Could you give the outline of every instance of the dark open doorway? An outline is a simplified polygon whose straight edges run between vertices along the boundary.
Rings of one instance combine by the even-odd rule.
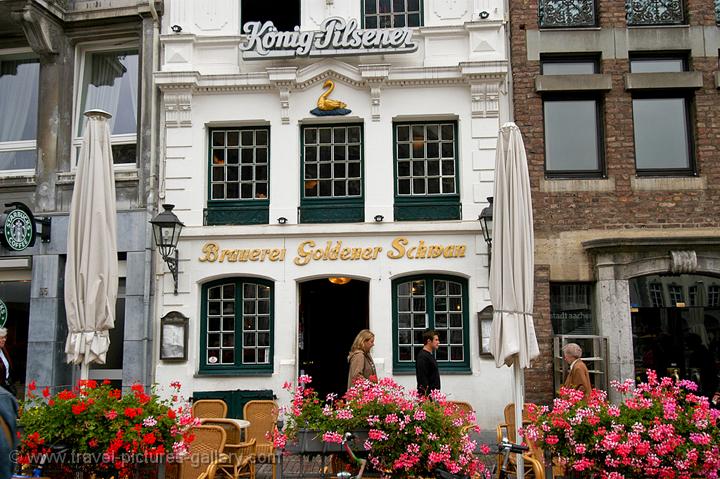
[[[333,284],[326,278],[300,283],[299,330],[299,347],[300,373],[310,374],[313,379],[312,385],[323,399],[330,392],[342,394],[346,391],[348,370],[347,357],[352,342],[359,331],[368,327],[369,295],[369,283],[359,280],[352,280],[345,284]]]

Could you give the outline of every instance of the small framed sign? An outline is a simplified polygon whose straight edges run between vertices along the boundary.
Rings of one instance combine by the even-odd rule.
[[[480,347],[479,350],[480,356],[492,356],[490,349],[490,335],[493,318],[493,314],[494,310],[492,306],[488,306],[478,313],[477,314],[478,320],[479,342]]]
[[[171,360],[182,361],[187,360],[188,330],[189,319],[181,313],[173,310],[161,318],[160,351],[160,360]]]

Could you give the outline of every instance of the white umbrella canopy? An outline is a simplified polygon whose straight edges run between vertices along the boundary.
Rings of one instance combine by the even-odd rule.
[[[490,265],[490,295],[494,310],[490,341],[490,349],[495,359],[496,367],[513,364],[516,431],[522,426],[522,412],[524,401],[523,368],[529,367],[532,360],[540,355],[532,317],[534,294],[534,244],[532,203],[527,159],[520,129],[513,123],[506,123],[500,130],[497,144],[495,170],[492,245],[492,253]],[[522,477],[523,467],[521,456],[518,455],[518,477]],[[518,441],[522,437],[518,432]]]
[[[81,377],[86,378],[89,363],[104,364],[110,343],[108,331],[114,327],[118,280],[117,240],[115,186],[112,165],[109,124],[110,114],[101,110],[91,110],[85,113],[87,121],[79,159],[69,218],[64,294],[67,322],[69,331],[65,349],[67,361],[74,364],[82,364]]]

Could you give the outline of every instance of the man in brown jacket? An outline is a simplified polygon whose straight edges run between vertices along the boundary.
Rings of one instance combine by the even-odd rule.
[[[575,343],[567,343],[563,349],[563,358],[570,366],[570,371],[563,385],[564,387],[576,389],[583,391],[586,400],[589,398],[592,388],[587,367],[581,359],[582,353],[581,347]]]

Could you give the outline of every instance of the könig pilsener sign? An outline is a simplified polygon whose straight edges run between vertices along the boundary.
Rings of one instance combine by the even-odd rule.
[[[278,31],[272,22],[247,22],[242,29],[248,37],[246,43],[240,46],[244,59],[259,59],[326,56],[339,55],[360,55],[415,52],[418,46],[411,41],[412,30],[405,28],[375,29],[359,29],[357,19],[344,20],[338,16],[325,19],[319,31],[301,31],[298,26],[292,31]]]

